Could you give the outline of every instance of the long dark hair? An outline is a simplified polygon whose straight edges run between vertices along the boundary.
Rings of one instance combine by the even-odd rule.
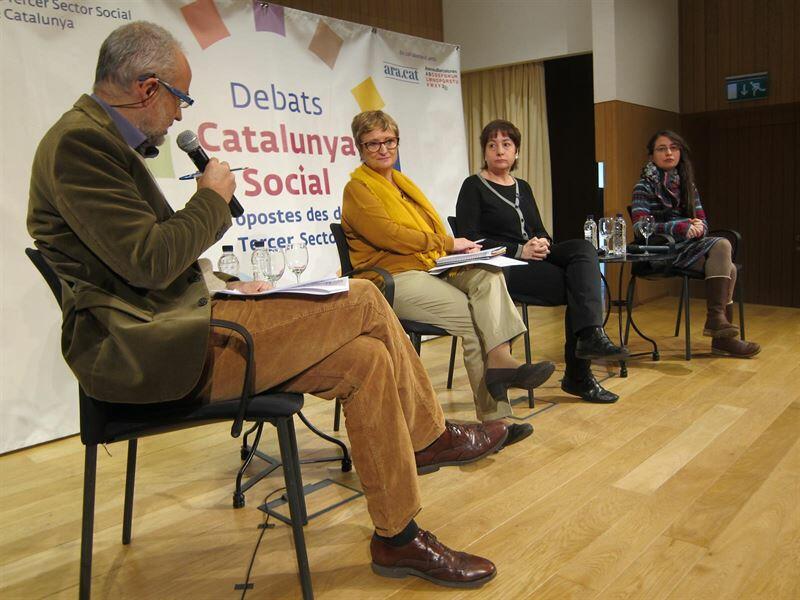
[[[681,184],[681,200],[687,208],[687,212],[693,219],[695,216],[695,199],[696,185],[693,166],[691,160],[691,149],[683,138],[675,132],[670,130],[660,130],[652,135],[647,144],[648,154],[652,157],[654,150],[656,140],[662,136],[666,137],[679,146],[681,155],[677,168]]]

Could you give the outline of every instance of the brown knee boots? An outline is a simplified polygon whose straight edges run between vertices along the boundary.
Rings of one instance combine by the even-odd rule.
[[[712,341],[712,354],[717,355],[744,358],[748,358],[758,354],[761,350],[760,344],[741,340],[735,337],[730,338],[714,338]],[[725,311],[727,320],[732,323],[733,319],[733,310],[734,306],[732,303],[725,306]]]
[[[707,316],[704,328],[703,335],[715,338],[730,338],[738,335],[738,327],[732,324],[727,317],[725,311],[729,298],[730,277],[712,277],[705,279],[706,288]]]

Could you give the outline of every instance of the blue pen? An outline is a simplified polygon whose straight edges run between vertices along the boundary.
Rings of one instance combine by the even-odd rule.
[[[200,172],[195,172],[190,174],[184,175],[179,177],[179,180],[183,181],[192,180],[199,178],[204,173]],[[230,169],[231,172],[241,171],[250,167],[239,167]]]

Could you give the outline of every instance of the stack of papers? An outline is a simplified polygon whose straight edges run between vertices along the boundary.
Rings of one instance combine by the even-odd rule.
[[[480,264],[489,265],[498,268],[526,265],[524,261],[519,260],[500,255],[492,257],[483,257],[477,256],[481,253],[476,253],[463,256],[470,258],[457,263],[437,266],[429,270],[428,274],[437,275],[452,268]]]
[[[480,259],[489,258],[505,254],[507,248],[503,247],[497,247],[470,253],[449,254],[436,260],[436,267],[447,266],[452,266]]]
[[[345,277],[330,276],[325,278],[313,281],[284,285],[262,292],[253,294],[249,294],[236,290],[221,290],[216,292],[216,296],[258,297],[262,297],[275,294],[287,294],[328,295],[349,291],[349,279]]]

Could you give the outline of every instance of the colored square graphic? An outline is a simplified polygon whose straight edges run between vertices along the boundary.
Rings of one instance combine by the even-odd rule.
[[[316,55],[332,69],[333,69],[344,41],[328,26],[321,20],[310,43],[308,49]]]
[[[170,136],[167,135],[163,144],[158,148],[160,153],[154,158],[146,160],[147,165],[154,178],[174,179],[175,175],[171,152],[171,143]]]
[[[220,40],[229,37],[230,33],[223,21],[213,0],[197,0],[184,6],[180,9],[187,24],[203,50]]]
[[[271,32],[285,37],[285,30],[284,11],[283,7],[275,4],[264,4],[262,0],[253,0],[253,9],[255,24],[255,30],[259,32]]]
[[[371,77],[366,79],[350,90],[359,105],[361,111],[376,110],[382,109],[385,105],[385,103],[378,91]]]

